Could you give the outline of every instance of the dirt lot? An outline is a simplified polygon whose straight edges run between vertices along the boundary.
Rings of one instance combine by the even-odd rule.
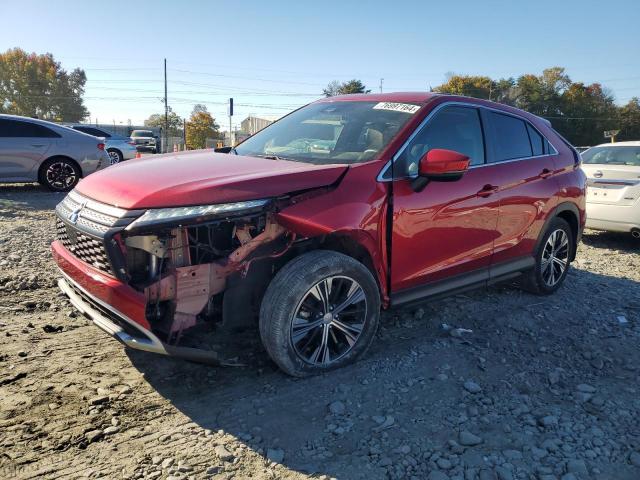
[[[55,286],[56,270],[47,249],[54,235],[52,207],[63,198],[32,186],[0,186],[0,478],[161,478],[280,479],[317,478],[366,479],[391,478],[488,480],[533,479],[639,479],[640,471],[640,244],[625,236],[587,232],[565,286],[555,296],[540,298],[506,285],[455,297],[408,310],[386,313],[374,347],[361,363],[326,376],[303,380],[286,377],[269,362],[253,335],[240,337],[234,347],[246,367],[210,367],[127,350],[76,313]]]

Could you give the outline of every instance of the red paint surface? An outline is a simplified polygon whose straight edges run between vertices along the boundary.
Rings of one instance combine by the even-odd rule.
[[[117,310],[146,329],[151,329],[145,315],[145,299],[144,295],[116,279],[107,275],[74,257],[59,241],[53,241],[51,248],[54,259],[63,272],[89,293]]]
[[[272,197],[293,191],[328,185],[336,181],[347,167],[343,165],[313,165],[300,162],[259,158],[216,153],[211,150],[198,151],[145,157],[136,160],[124,162],[100,171],[82,180],[76,189],[81,193],[95,200],[127,209],[157,208],[233,202]]]
[[[454,151],[443,149],[432,149],[420,160],[420,175],[437,175],[461,172],[468,170],[470,160],[469,157]]]

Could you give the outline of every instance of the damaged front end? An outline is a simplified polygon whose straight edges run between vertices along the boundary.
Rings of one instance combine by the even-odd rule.
[[[82,285],[91,287],[91,282],[76,281],[56,249],[64,248],[70,254],[110,277],[139,297],[142,306],[137,318],[127,318],[137,324],[133,328],[161,345],[161,349],[142,348],[203,361],[212,360],[203,352],[204,346],[185,337],[185,331],[199,326],[230,330],[256,324],[261,298],[277,266],[278,259],[290,250],[297,236],[276,221],[277,201],[269,199],[215,205],[132,211],[123,210],[95,202],[73,192],[57,208],[58,247],[54,244],[54,255],[66,278],[60,286],[79,309],[92,318],[97,325],[114,335],[113,327],[106,328],[95,318],[98,314],[89,309],[119,313],[107,299],[94,298],[103,291],[87,292]],[[73,287],[82,290],[84,300],[74,300]],[[111,321],[120,324],[125,315],[110,315]],[[135,348],[140,348],[135,342],[124,342]],[[81,303],[93,299],[92,306]]]

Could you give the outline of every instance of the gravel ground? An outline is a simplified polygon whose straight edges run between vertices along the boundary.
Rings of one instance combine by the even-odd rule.
[[[625,236],[587,232],[565,286],[552,297],[535,297],[507,284],[384,315],[377,341],[362,362],[331,374],[304,380],[289,378],[276,370],[252,335],[239,337],[233,347],[248,364],[244,367],[210,367],[128,350],[77,314],[55,287],[56,271],[47,248],[54,236],[52,207],[63,197],[28,186],[0,186],[0,478],[135,478],[300,479],[304,478],[469,480],[640,479],[640,244]]]

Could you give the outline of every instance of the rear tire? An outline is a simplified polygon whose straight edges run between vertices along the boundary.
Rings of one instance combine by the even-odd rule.
[[[81,177],[81,173],[80,169],[76,163],[70,159],[63,157],[54,157],[44,161],[40,168],[38,179],[39,183],[46,187],[51,191],[64,192],[72,190],[77,184]]]
[[[110,164],[113,165],[121,162],[124,160],[121,152],[115,149],[108,149],[107,152],[109,154],[110,160]]]
[[[564,282],[568,273],[571,259],[576,248],[576,244],[573,233],[569,225],[564,219],[556,217],[549,224],[542,237],[535,254],[535,266],[531,271],[524,275],[522,282],[522,288],[537,295],[548,295],[554,293]]]
[[[363,355],[372,342],[378,327],[380,312],[380,293],[374,277],[364,265],[352,258],[337,252],[320,250],[306,253],[289,262],[275,276],[268,287],[261,305],[259,326],[262,342],[270,357],[287,374],[298,377],[303,377],[326,372],[347,365]]]

